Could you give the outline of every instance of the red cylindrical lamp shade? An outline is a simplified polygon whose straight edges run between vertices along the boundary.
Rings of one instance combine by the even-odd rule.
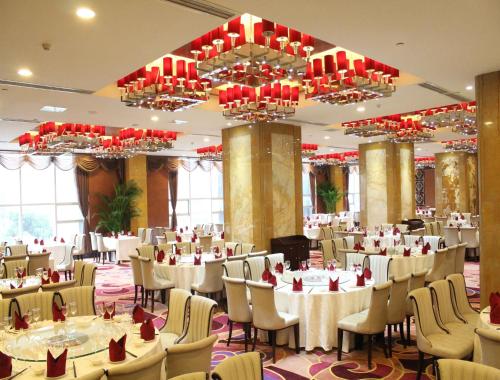
[[[304,51],[310,51],[314,50],[314,38],[311,36],[307,34],[302,34],[302,44]]]
[[[262,22],[263,28],[262,32],[265,37],[269,37],[274,34],[275,30],[274,22],[264,19],[262,19]]]
[[[202,40],[201,38],[197,38],[191,42],[190,52],[193,54],[200,54],[202,51]]]
[[[176,63],[176,74],[177,78],[184,78],[186,77],[185,62],[184,60],[178,60]]]
[[[291,102],[297,103],[299,100],[299,87],[297,86],[291,88]]]
[[[240,86],[239,85],[235,85],[233,88],[233,93],[234,101],[237,102],[241,102],[242,98],[242,91]]]
[[[289,29],[289,36],[290,44],[292,45],[299,46],[301,43],[301,39],[302,37],[301,32],[298,31],[293,29]]]
[[[339,51],[336,53],[337,63],[337,70],[340,72],[346,72],[348,69],[348,64],[345,51]]]
[[[265,44],[265,39],[263,33],[263,24],[260,22],[254,24],[254,43],[260,45],[260,46],[264,46]]]
[[[228,25],[228,36],[231,37],[235,38],[239,36],[240,34],[240,26],[241,22],[240,21],[240,17],[237,17],[229,22]]]
[[[325,55],[324,58],[325,74],[330,75],[335,73],[335,68],[334,59],[333,55]]]
[[[195,62],[189,62],[188,65],[188,80],[191,82],[196,82],[198,79],[198,75]]]
[[[170,57],[165,57],[163,60],[163,76],[166,78],[171,78],[173,75],[173,71],[172,58]]]
[[[233,88],[228,87],[227,90],[227,103],[230,105],[234,103],[234,92]]]
[[[289,101],[290,99],[291,94],[290,93],[290,85],[284,85],[282,88],[282,100],[285,101]]]
[[[276,26],[276,33],[277,41],[284,42],[284,41],[288,41],[288,28],[285,26],[278,24]]]
[[[314,78],[316,79],[320,79],[323,75],[322,59],[320,58],[315,58],[313,61],[313,68]]]
[[[220,90],[219,93],[219,106],[226,106],[227,102],[227,91],[225,90]]]

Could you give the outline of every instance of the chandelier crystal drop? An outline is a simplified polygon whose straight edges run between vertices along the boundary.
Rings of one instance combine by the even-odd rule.
[[[468,136],[477,134],[476,117],[476,102],[465,102],[437,108],[432,108],[421,112],[422,115],[421,120],[422,125],[429,126],[436,128],[451,128],[453,132],[459,133]]]
[[[223,149],[222,145],[217,145],[219,146],[209,146],[196,149],[196,152],[201,160],[216,161],[221,161],[222,159]]]
[[[427,157],[415,157],[415,165],[416,169],[420,169],[435,168],[435,158],[434,156],[431,156]]]
[[[446,152],[460,152],[477,153],[477,138],[468,138],[470,139],[450,140],[441,142]]]
[[[349,151],[342,153],[333,153],[317,155],[310,157],[309,160],[313,165],[318,166],[330,165],[343,167],[355,165],[359,165],[359,155],[358,151]]]
[[[318,149],[318,145],[316,144],[303,144],[301,145],[302,157],[305,158],[309,158],[313,156]]]

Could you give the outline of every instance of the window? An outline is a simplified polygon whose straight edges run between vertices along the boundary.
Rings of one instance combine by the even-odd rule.
[[[305,216],[309,216],[314,212],[311,197],[310,184],[309,165],[306,165],[307,169],[306,171],[302,170],[302,182],[303,204],[303,215]]]
[[[348,191],[349,211],[358,212],[360,211],[360,192],[359,188],[360,184],[359,183],[359,166],[350,166],[349,168]]]
[[[6,241],[11,243],[17,238],[21,238],[25,243],[30,243],[36,238],[47,240],[55,236],[64,237],[65,241],[70,241],[76,233],[82,232],[83,226],[83,218],[79,207],[77,190],[74,170],[64,171],[59,169],[53,164],[43,170],[37,170],[25,163],[19,170],[9,170],[0,165],[0,177],[3,183],[0,193],[0,241]]]
[[[178,170],[178,184],[176,212],[177,214],[177,224],[180,226],[194,226],[198,224],[203,224],[212,223],[221,224],[224,222],[223,205],[223,177],[221,172],[212,163],[207,170],[199,166],[190,172],[185,169],[180,164]],[[171,214],[171,205],[169,201],[169,211]]]

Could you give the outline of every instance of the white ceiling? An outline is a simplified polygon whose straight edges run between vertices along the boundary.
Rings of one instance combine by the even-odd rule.
[[[24,81],[16,74],[19,67],[29,67],[35,74],[26,81],[32,83],[96,91],[135,69],[169,52],[225,21],[219,18],[200,13],[160,0],[1,0],[0,5],[0,80]],[[472,100],[474,92],[465,90],[466,85],[473,84],[475,75],[500,69],[500,51],[497,40],[500,33],[500,3],[496,0],[422,0],[418,2],[395,0],[350,1],[320,0],[299,1],[283,0],[264,1],[210,0],[240,13],[247,12],[276,21],[353,51],[367,55]],[[0,85],[0,129],[0,149],[13,149],[16,145],[7,143],[20,134],[33,128],[37,123],[4,121],[5,119],[46,120],[101,124],[117,127],[134,126],[167,129],[183,132],[171,154],[191,155],[194,148],[220,142],[220,130],[229,126],[218,112],[201,108],[175,113],[154,112],[127,108],[116,99],[105,97]],[[416,84],[399,88],[391,98],[367,102],[365,113],[358,113],[353,106],[338,107],[321,104],[298,109],[292,122],[303,126],[303,142],[320,144],[322,151],[356,148],[360,139],[346,136],[337,128],[340,122],[455,103],[452,98],[424,89]],[[96,11],[96,19],[83,22],[74,15],[77,6],[87,6]],[[440,151],[439,143],[420,144],[419,156]],[[56,114],[41,112],[40,108],[45,105],[67,107],[64,113]],[[437,140],[461,137],[448,131],[440,131]],[[189,122],[180,126],[169,123],[176,118]],[[45,42],[51,43],[51,51],[44,51],[40,45]],[[160,117],[158,123],[149,120],[154,113]],[[396,42],[404,42],[405,46],[397,47]]]

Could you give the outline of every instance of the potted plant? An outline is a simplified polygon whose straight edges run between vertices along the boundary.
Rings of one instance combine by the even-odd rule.
[[[339,200],[343,197],[343,193],[339,191],[336,186],[328,182],[325,182],[318,185],[317,190],[318,195],[320,196],[324,203],[326,208],[327,213],[336,213],[336,205]]]
[[[99,217],[99,221],[97,225],[97,229],[103,232],[109,232],[130,231],[130,226],[131,218],[139,216],[140,213],[135,204],[136,199],[142,192],[135,181],[129,181],[125,183],[115,185],[114,191],[114,195],[110,196],[99,194],[98,195],[101,201],[101,209],[97,214]]]

